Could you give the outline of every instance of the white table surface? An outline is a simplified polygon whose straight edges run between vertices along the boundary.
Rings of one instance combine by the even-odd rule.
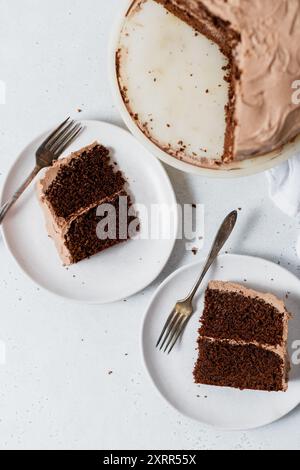
[[[184,242],[179,242],[167,268],[157,281],[145,291],[126,301],[107,306],[80,306],[57,298],[40,290],[23,276],[0,241],[0,339],[6,346],[6,363],[0,366],[0,449],[7,449],[201,449],[300,449],[300,408],[275,425],[251,432],[223,433],[184,418],[168,407],[155,392],[143,368],[139,346],[141,325],[146,306],[155,289],[166,276],[180,266],[196,260],[194,255],[185,251]],[[82,118],[104,120],[122,125],[118,112],[113,103],[107,76],[107,53],[111,26],[126,0],[0,0],[0,80],[5,81],[7,88],[6,105],[0,105],[0,188],[12,163],[22,148],[36,135],[69,114]],[[168,167],[169,174],[181,203],[205,203],[206,236],[204,250],[197,255],[199,260],[206,254],[216,225],[226,212],[237,207],[242,208],[239,225],[227,251],[261,256],[281,264],[300,276],[300,261],[296,258],[295,244],[300,225],[280,213],[269,201],[265,176],[261,175],[240,180],[210,180],[183,174]]]

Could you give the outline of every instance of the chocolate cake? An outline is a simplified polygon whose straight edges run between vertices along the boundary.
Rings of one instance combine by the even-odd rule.
[[[194,371],[195,383],[200,384],[263,391],[286,391],[288,387],[289,362],[287,348],[289,315],[285,307],[284,303],[271,294],[262,294],[250,289],[231,283],[213,281],[209,284],[205,297],[205,307],[201,322],[200,334],[198,342],[199,350],[199,356]]]
[[[130,238],[128,228],[134,217],[126,219],[126,233],[120,233],[119,215],[120,211],[120,201],[124,202],[129,209],[132,204],[131,198],[126,189],[126,182],[121,172],[117,169],[110,157],[109,150],[100,144],[96,142],[91,145],[55,162],[46,172],[43,178],[38,182],[38,196],[45,215],[48,233],[55,243],[60,256],[65,265],[73,264],[127,240]],[[108,213],[104,211],[99,216],[98,208],[108,203],[114,211],[115,217],[111,222],[116,224],[114,236],[100,237],[97,229]]]
[[[131,83],[126,74],[127,63],[129,72],[133,58],[128,57],[128,50],[119,50],[117,56],[118,75],[124,101],[142,131],[155,143],[176,158],[199,166],[214,167],[263,155],[281,148],[300,134],[300,102],[292,98],[299,75],[300,9],[300,0],[134,0],[128,14],[145,28],[141,21],[147,15],[147,21],[152,21],[155,32],[168,30],[168,37],[161,35],[161,42],[171,48],[169,38],[173,37],[173,42],[177,41],[176,34],[186,39],[186,31],[178,27],[171,18],[175,18],[184,23],[199,36],[204,36],[218,46],[226,60],[224,71],[225,78],[228,83],[228,92],[226,108],[226,128],[223,137],[223,154],[209,155],[211,149],[197,149],[195,144],[185,140],[178,134],[179,147],[174,144],[174,138],[168,146],[166,139],[171,136],[171,132],[156,132],[155,123],[160,115],[165,119],[165,112],[159,111],[153,105],[151,120],[145,121],[146,116],[140,103],[141,99],[131,88]],[[181,54],[182,68],[186,68],[193,49],[199,54],[200,45],[187,46],[185,41]],[[163,103],[163,107],[174,114],[174,99],[180,100],[180,91],[176,77],[177,97],[171,85],[173,101]],[[192,109],[196,120],[204,102],[202,97]],[[166,71],[161,75],[158,70],[148,72],[159,82],[164,80]],[[195,94],[195,87],[201,94],[200,86],[190,74],[191,93]],[[184,137],[194,136],[191,131],[182,132],[182,125],[171,123]],[[173,68],[175,52],[170,49],[169,67]],[[216,84],[212,84],[215,95],[220,99]],[[134,34],[134,21],[132,29],[125,30],[126,34]],[[209,67],[209,61],[202,62],[202,67]],[[159,22],[159,28],[155,30],[155,21]],[[148,81],[146,72],[142,82]],[[217,110],[209,104],[213,113]],[[165,11],[165,22],[161,17]],[[146,11],[143,18],[141,13],[142,10]],[[206,124],[201,116],[202,126]],[[192,36],[187,43],[192,44]],[[184,52],[188,55],[185,61]],[[148,83],[147,89],[152,89]],[[187,110],[183,107],[184,115]],[[182,72],[177,70],[178,76]]]

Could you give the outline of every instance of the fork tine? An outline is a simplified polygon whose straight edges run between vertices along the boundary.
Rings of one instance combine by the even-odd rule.
[[[56,136],[58,132],[60,132],[63,127],[67,124],[70,119],[70,117],[68,117],[64,122],[55,129],[43,143],[45,146],[49,144],[52,139]]]
[[[57,144],[53,147],[52,151],[56,156],[58,158],[64,150],[74,138],[74,134],[78,135],[77,134],[81,128],[79,123],[67,132],[67,134],[63,136]]]
[[[55,153],[61,146],[69,137],[79,125],[79,123],[76,124],[74,121],[71,121],[71,122],[60,134],[55,140],[51,146],[50,149],[51,152]]]
[[[169,339],[170,335],[176,326],[180,318],[180,314],[176,312],[176,314],[173,319],[169,326],[165,335],[165,337],[160,347],[160,350],[162,350],[165,345],[167,340]]]
[[[66,125],[62,127],[60,131],[56,133],[54,137],[48,142],[47,147],[50,151],[53,151],[53,149],[57,143],[58,142],[60,142],[64,137],[72,128],[75,124],[75,121],[71,120],[69,120],[66,124]]]
[[[82,128],[80,125],[76,127],[73,132],[62,144],[55,152],[56,158],[58,158],[70,145],[76,138],[81,132],[83,130],[83,126]]]
[[[173,343],[172,343],[168,352],[168,354],[170,354],[177,342],[179,338],[182,334],[185,328],[188,321],[188,318],[185,318],[178,330],[178,331],[174,339]]]
[[[165,324],[161,334],[156,345],[156,349],[158,347],[167,329],[173,318],[176,313],[175,309],[174,309],[169,316]]]
[[[177,332],[181,325],[184,318],[184,317],[181,313],[178,317],[177,321],[172,330],[170,333],[168,341],[164,350],[164,352],[166,352],[172,341]]]

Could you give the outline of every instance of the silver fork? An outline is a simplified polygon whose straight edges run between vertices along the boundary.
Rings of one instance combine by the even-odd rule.
[[[215,240],[211,251],[207,260],[204,268],[198,280],[194,286],[190,294],[183,300],[177,302],[169,317],[168,318],[157,343],[155,347],[160,347],[161,351],[164,347],[164,352],[168,352],[170,354],[194,312],[193,303],[194,298],[203,280],[211,266],[218,256],[221,250],[231,234],[236,224],[238,215],[237,211],[233,211],[226,217],[221,226]]]
[[[41,169],[50,166],[53,161],[57,160],[79,134],[83,129],[80,123],[77,123],[69,118],[68,118],[41,144],[36,153],[36,164],[33,170],[21,186],[15,193],[10,200],[5,203],[0,209],[0,226],[3,221],[7,213],[20,197],[34,179]]]

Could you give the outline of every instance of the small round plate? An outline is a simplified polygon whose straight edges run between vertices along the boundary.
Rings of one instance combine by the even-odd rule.
[[[300,402],[300,365],[294,365],[299,362],[300,350],[299,344],[300,336],[300,281],[293,275],[281,267],[270,262],[257,258],[235,255],[224,255],[219,257],[207,276],[205,284],[211,279],[236,282],[263,292],[272,292],[280,298],[287,297],[286,304],[293,317],[290,323],[289,346],[293,364],[290,376],[289,388],[287,392],[272,393],[240,390],[196,385],[193,380],[193,370],[197,357],[197,342],[199,322],[203,309],[204,285],[195,302],[195,312],[182,338],[169,356],[156,349],[155,345],[164,324],[176,301],[186,296],[203,268],[203,263],[193,264],[182,268],[170,276],[159,288],[149,306],[143,326],[142,337],[142,349],[146,367],[156,388],[169,404],[182,414],[200,422],[225,430],[243,430],[257,428],[271,423],[290,413]]]
[[[267,154],[259,157],[246,159],[242,161],[221,165],[217,168],[205,168],[182,161],[172,156],[153,142],[141,129],[134,117],[134,110],[130,113],[126,106],[120,89],[118,77],[117,52],[124,46],[123,42],[127,37],[123,30],[129,20],[133,0],[129,0],[117,22],[111,39],[109,68],[113,95],[121,115],[126,125],[136,138],[156,157],[165,163],[183,172],[216,178],[234,178],[256,174],[272,168],[294,156],[300,149],[300,137],[276,151]],[[152,57],[155,57],[155,63],[159,62],[163,64],[159,70],[160,76],[168,76],[167,72],[172,65],[168,60],[162,59],[172,53],[168,50],[171,36],[166,29],[162,27],[146,37],[144,33],[144,25],[134,19],[133,28],[137,37],[134,48],[126,51],[131,63],[133,58],[130,54],[148,58],[150,48],[152,52]],[[208,110],[202,117],[197,116],[196,121],[192,126],[190,121],[184,119],[184,108],[178,107],[177,111],[170,111],[171,122],[179,122],[181,127],[186,122],[189,128],[204,128],[209,122],[211,126],[210,134],[214,128],[216,119],[209,121],[211,117]],[[136,76],[139,84],[136,88],[136,98],[144,94],[149,102],[155,103],[155,109],[161,110],[159,101],[155,92],[147,87],[147,79],[142,79],[144,71]],[[174,109],[174,72],[171,83],[166,88],[164,96],[171,96],[167,108]],[[217,68],[213,75],[209,74],[208,68],[204,63],[202,80],[208,83],[209,89],[213,88],[213,78],[217,73]],[[186,60],[178,73],[180,80],[184,77],[190,81],[190,62]],[[199,106],[205,110],[207,96],[212,96],[212,103],[219,99],[211,93],[203,98],[199,97]],[[153,43],[157,46],[157,50],[153,52]],[[150,70],[152,66],[150,62],[147,66]],[[184,45],[181,47],[185,50],[188,46]],[[215,141],[219,138],[216,132]],[[199,54],[196,50],[194,57]],[[158,32],[162,37],[157,37]],[[186,99],[182,104],[186,105]],[[139,25],[137,29],[134,24]],[[152,2],[154,0],[146,0]]]
[[[178,221],[174,212],[172,226],[167,226],[172,222],[164,218],[161,229],[165,233],[170,235],[163,240],[147,239],[144,232],[147,228],[146,211],[139,211],[141,226],[141,237],[121,244],[69,268],[63,267],[52,241],[47,235],[44,217],[36,196],[33,184],[7,216],[2,227],[4,239],[9,250],[23,271],[36,283],[55,294],[66,298],[89,303],[108,303],[129,297],[145,288],[158,276],[170,257],[176,238]],[[173,207],[176,203],[176,198],[168,176],[160,163],[155,159],[126,131],[108,123],[93,121],[84,121],[85,130],[67,151],[65,155],[77,150],[97,140],[107,147],[111,148],[113,158],[127,177],[135,204],[148,208],[152,205],[165,205]],[[1,198],[2,203],[10,197],[33,168],[35,152],[39,145],[49,133],[49,131],[34,141],[22,152],[8,175]]]

